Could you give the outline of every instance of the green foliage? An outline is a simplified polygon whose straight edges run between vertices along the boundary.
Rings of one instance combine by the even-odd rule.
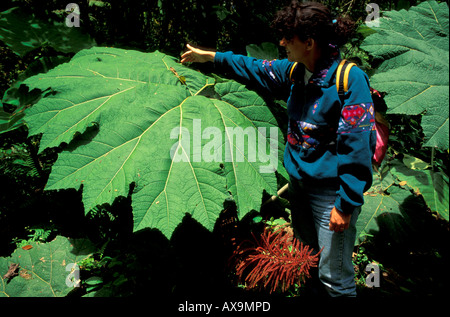
[[[16,177],[27,176],[32,178],[40,176],[41,167],[36,165],[40,163],[35,161],[32,155],[27,149],[27,144],[22,144],[13,144],[10,148],[6,149],[0,149],[0,159],[2,159],[2,163],[1,169],[3,173],[15,175]]]
[[[57,297],[66,296],[78,282],[70,280],[71,270],[66,271],[67,265],[72,263],[75,264],[89,256],[94,250],[92,246],[88,240],[75,240],[59,236],[50,243],[39,243],[35,242],[30,244],[30,248],[18,248],[10,257],[4,258],[0,258],[0,296],[5,297]],[[20,264],[16,273],[6,280],[5,276],[12,264]],[[68,278],[71,283],[66,283]]]
[[[413,227],[412,223],[417,222],[417,213],[413,210],[426,210],[426,206],[445,220],[449,221],[449,191],[448,176],[442,172],[434,172],[428,164],[416,158],[405,156],[403,162],[397,159],[384,163],[374,175],[374,183],[365,196],[365,201],[357,223],[358,238],[357,245],[369,237],[379,234],[381,230],[390,232],[394,240],[400,241]],[[426,204],[421,203],[421,196]]]
[[[21,248],[31,244],[35,242],[41,243],[44,242],[48,242],[48,240],[52,233],[53,229],[53,228],[48,229],[40,228],[26,228],[26,229],[29,233],[27,237],[29,238],[27,239],[17,239],[19,238],[14,239],[17,248]]]
[[[23,56],[28,52],[38,47],[45,45],[50,45],[60,51],[65,53],[70,52],[76,52],[82,49],[90,47],[96,44],[87,35],[80,32],[79,28],[75,27],[68,27],[64,24],[64,20],[60,23],[52,20],[44,21],[38,18],[33,14],[28,14],[21,8],[15,7],[0,13],[0,40],[4,41],[16,54]]]
[[[279,53],[278,46],[272,43],[268,42],[264,42],[259,45],[253,44],[251,44],[246,46],[247,56],[253,57],[259,59],[264,59],[269,60],[278,59],[279,57]]]
[[[0,97],[5,90],[13,84],[17,76],[17,74],[21,72],[24,68],[23,62],[19,56],[15,54],[0,40]]]
[[[6,112],[3,107],[2,103],[0,101],[0,134],[8,132],[13,130],[19,128],[24,125],[24,119],[23,121],[24,113],[24,112],[22,107],[15,110],[11,113]]]
[[[398,185],[393,183],[385,187],[386,179],[380,180],[379,175],[374,175],[375,183],[366,194],[365,198],[365,202],[363,206],[356,225],[358,238],[355,244],[359,244],[368,237],[372,237],[380,233],[381,230],[388,232],[393,236],[389,237],[395,240],[400,240],[406,236],[405,228],[411,220],[408,211],[408,206],[404,205],[406,201],[411,198],[411,192],[402,188]]]
[[[273,143],[284,145],[275,120],[262,99],[236,82],[225,82],[214,85],[213,79],[176,63],[174,59],[158,52],[146,53],[108,48],[96,48],[79,52],[70,63],[61,65],[48,73],[29,78],[25,82],[31,89],[54,90],[26,112],[30,135],[42,133],[40,151],[66,143],[70,146],[60,155],[52,170],[46,189],[78,188],[83,185],[83,201],[86,211],[105,203],[112,204],[116,197],[127,196],[133,182],[135,187],[132,202],[136,230],[151,227],[159,228],[168,238],[187,212],[192,216],[211,231],[222,207],[222,203],[230,192],[236,202],[242,217],[252,209],[259,209],[263,189],[272,194],[276,193],[277,185],[275,174],[260,171],[267,165],[256,158],[256,138],[263,140],[259,149],[268,152]],[[202,133],[201,127],[221,132],[210,142],[195,133]],[[239,145],[238,136],[249,129],[254,138],[248,138],[245,145]],[[277,160],[275,168],[282,169],[277,156],[283,152],[274,147]],[[227,127],[239,129],[235,139]],[[210,148],[213,140],[220,148]],[[186,79],[185,84],[179,80],[180,75]],[[212,159],[211,151],[220,157]],[[273,128],[277,135],[273,136]]]
[[[383,270],[383,265],[375,261],[370,260],[369,256],[366,254],[366,250],[363,245],[365,244],[361,244],[356,246],[353,255],[353,263],[355,270],[355,281],[358,287],[366,287],[366,278],[369,273],[365,271],[365,268],[371,263],[375,264],[379,267],[382,272]]]
[[[425,137],[425,146],[448,149],[449,131],[448,119],[449,89],[449,12],[448,5],[444,3],[439,4],[435,1],[426,1],[415,7],[411,7],[408,12],[404,10],[385,12],[379,27],[373,28],[378,32],[368,36],[363,43],[362,48],[378,59],[383,61],[379,67],[376,74],[371,77],[371,84],[378,90],[387,92],[386,101],[389,113],[414,115],[423,114],[421,123]]]
[[[431,169],[431,166],[419,159],[413,157],[405,156],[402,162],[395,160],[390,165],[390,172],[402,185],[410,188],[417,194],[422,195],[426,203],[431,210],[438,213],[442,217],[448,221],[449,219],[449,180],[447,175],[440,171],[436,172]]]

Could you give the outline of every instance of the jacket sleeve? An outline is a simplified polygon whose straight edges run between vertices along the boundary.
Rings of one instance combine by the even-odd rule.
[[[352,213],[355,208],[364,204],[364,192],[368,190],[372,183],[372,159],[376,143],[375,118],[374,107],[370,92],[370,85],[367,75],[360,69],[356,67],[352,67],[349,74],[349,86],[342,106],[337,133],[337,146],[339,189],[335,205],[337,209],[345,213]]]
[[[226,71],[230,71],[235,74],[238,78],[252,84],[256,83],[258,87],[268,91],[278,98],[287,98],[289,95],[291,83],[290,78],[290,74],[296,64],[290,62],[286,59],[269,61],[226,52],[225,53],[217,52],[215,56],[214,62],[219,69]]]

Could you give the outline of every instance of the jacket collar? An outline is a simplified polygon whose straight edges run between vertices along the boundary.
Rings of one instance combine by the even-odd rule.
[[[334,74],[341,60],[340,51],[338,47],[330,44],[330,53],[326,58],[319,61],[318,64],[317,71],[313,73],[311,77],[308,82],[308,84],[312,84],[316,85],[320,87],[328,87],[333,85]]]

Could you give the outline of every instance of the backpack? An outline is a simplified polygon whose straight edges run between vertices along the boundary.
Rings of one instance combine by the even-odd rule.
[[[383,97],[381,93],[374,89],[370,88],[371,95],[373,100],[375,112],[375,128],[377,137],[375,151],[372,159],[373,165],[379,166],[383,160],[386,154],[389,136],[389,124],[380,112],[381,111],[386,111],[387,107]],[[338,94],[343,103],[345,93],[348,89],[348,78],[351,67],[356,66],[356,64],[344,59],[340,63],[337,69],[336,78],[336,86]]]

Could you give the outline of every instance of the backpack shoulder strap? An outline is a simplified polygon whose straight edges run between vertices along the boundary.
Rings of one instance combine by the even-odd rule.
[[[304,71],[304,67],[302,67],[300,63],[296,62],[294,62],[289,71],[289,78],[292,83],[301,82],[303,81]]]
[[[341,99],[343,99],[344,95],[348,90],[348,80],[350,69],[354,66],[356,66],[356,64],[347,60],[343,59],[340,63],[337,69],[336,76],[336,86],[338,94]]]
[[[293,75],[295,69],[297,68],[298,62],[295,62],[291,67],[289,74],[289,78],[291,81],[295,81],[295,79]]]

